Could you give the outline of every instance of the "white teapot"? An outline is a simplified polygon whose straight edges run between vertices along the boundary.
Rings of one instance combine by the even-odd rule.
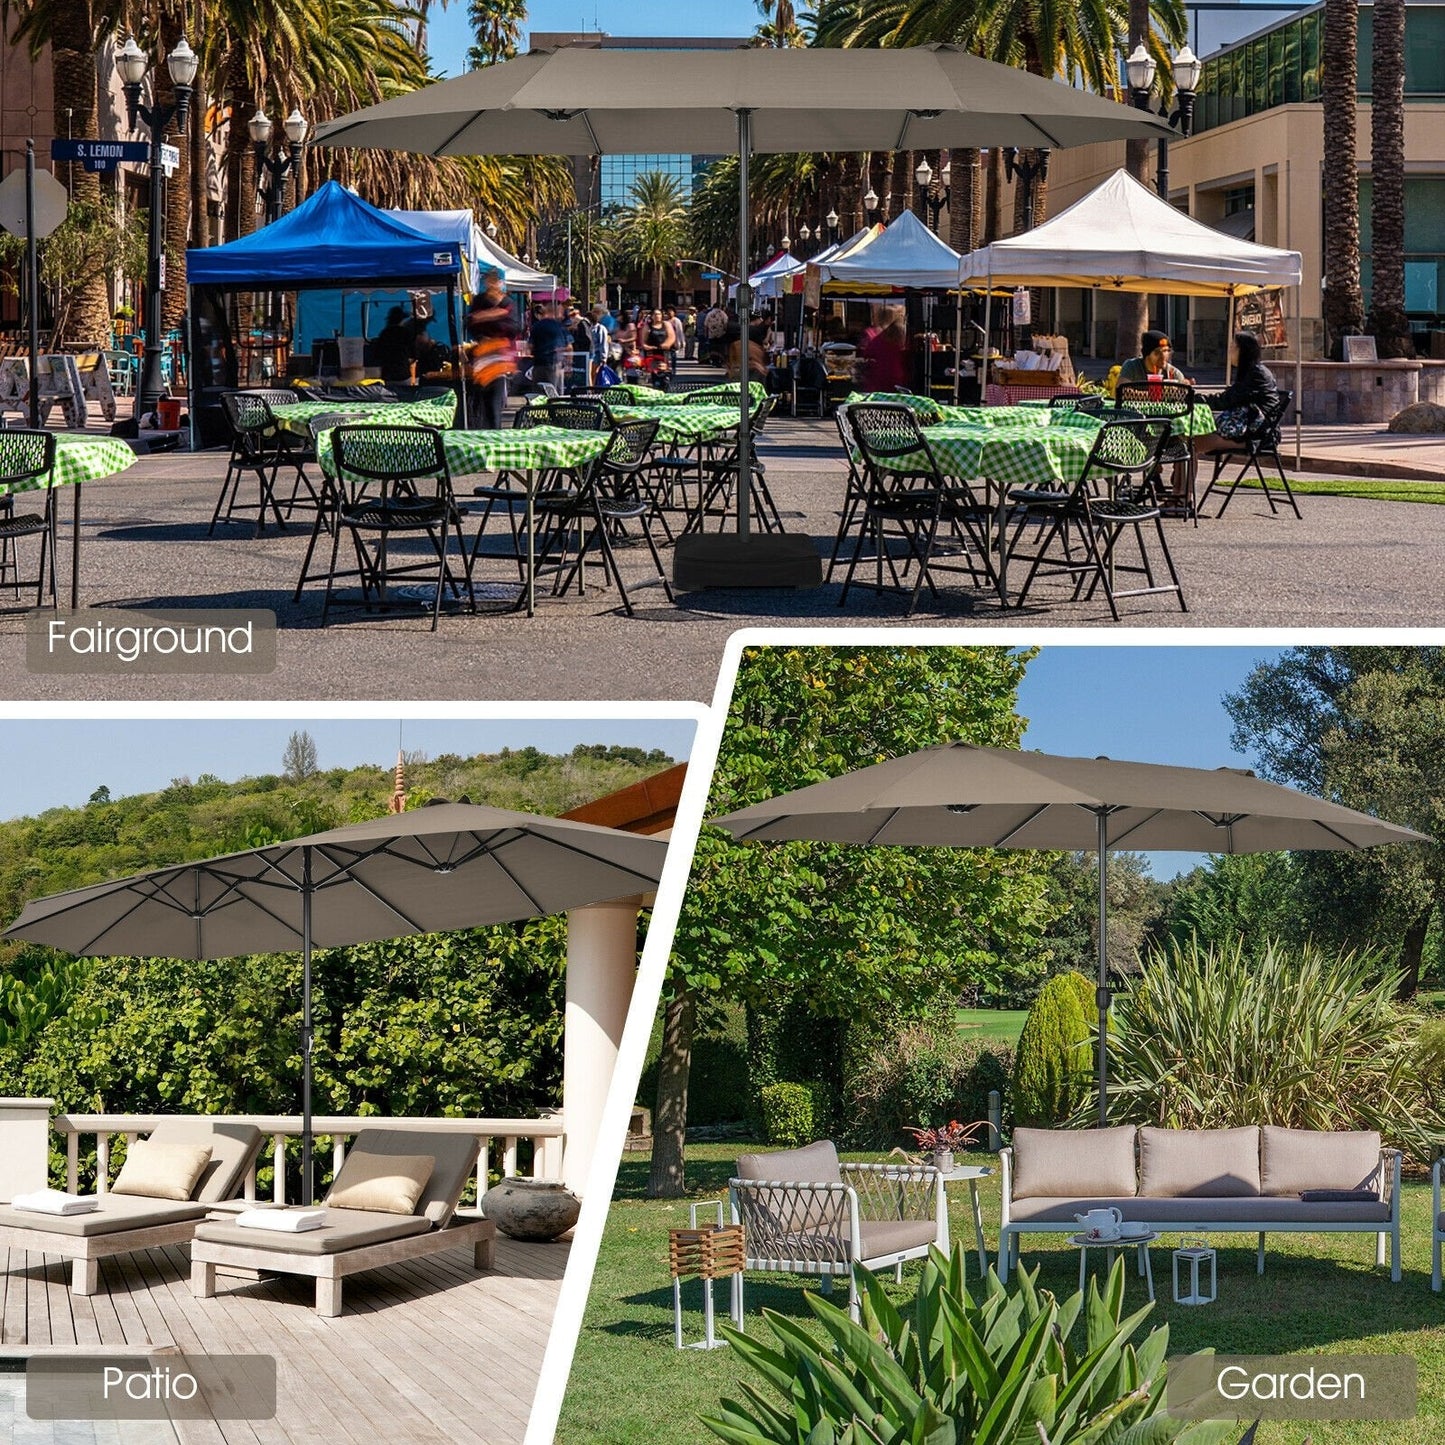
[[[1122,1212],[1116,1207],[1094,1208],[1082,1214],[1075,1214],[1075,1219],[1085,1233],[1093,1233],[1103,1236],[1117,1235],[1123,1220]]]

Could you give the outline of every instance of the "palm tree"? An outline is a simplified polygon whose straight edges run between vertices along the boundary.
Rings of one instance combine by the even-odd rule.
[[[799,25],[792,0],[757,0],[757,7],[765,21],[756,29],[753,42],[756,46],[779,48],[801,47],[807,44],[807,38]]]
[[[38,59],[48,43],[51,53],[54,133],[58,136],[97,139],[97,77],[94,53],[99,42],[100,26],[92,0],[0,0],[0,20],[17,22],[9,43],[27,42],[32,59]],[[68,345],[107,346],[110,338],[110,308],[106,277],[98,270],[84,279],[69,309],[63,339]],[[99,174],[71,165],[68,180],[71,201],[80,217],[101,212],[102,196]]]
[[[1342,337],[1363,331],[1364,315],[1360,284],[1360,255],[1356,131],[1358,96],[1357,53],[1358,0],[1325,0],[1322,45],[1322,117],[1325,139],[1322,179],[1325,282],[1323,294],[1323,315],[1329,353],[1338,357],[1342,352]]]
[[[1415,355],[1405,303],[1404,252],[1404,107],[1406,0],[1376,0],[1372,12],[1371,149],[1371,233],[1372,277],[1370,327],[1376,338],[1379,356],[1392,358],[1409,358]]]
[[[637,177],[631,188],[629,204],[620,217],[620,254],[632,263],[652,271],[654,306],[661,307],[663,270],[684,257],[687,237],[687,210],[678,178],[652,171]]]
[[[525,0],[469,0],[468,15],[476,41],[468,53],[468,64],[475,69],[515,57],[520,45],[522,24],[526,18]]]

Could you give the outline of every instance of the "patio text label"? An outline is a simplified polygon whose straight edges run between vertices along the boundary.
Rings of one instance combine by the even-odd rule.
[[[267,1355],[187,1355],[163,1353],[151,1356],[104,1356],[31,1358],[27,1363],[25,1397],[27,1417],[37,1420],[256,1420],[276,1417],[277,1367],[275,1358]]]
[[[1190,1355],[1169,1359],[1166,1392],[1168,1414],[1177,1418],[1199,1419],[1336,1420],[1398,1420],[1415,1418],[1417,1409],[1417,1363],[1414,1357],[1401,1355],[1292,1355],[1272,1356]]]

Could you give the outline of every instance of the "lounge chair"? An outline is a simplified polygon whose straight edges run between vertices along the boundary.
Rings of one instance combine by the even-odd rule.
[[[343,1167],[322,1204],[328,1209],[324,1227],[291,1234],[251,1229],[232,1222],[208,1221],[197,1228],[192,1244],[192,1292],[201,1299],[215,1295],[217,1266],[233,1266],[315,1278],[315,1309],[320,1316],[333,1317],[341,1315],[343,1279],[351,1274],[470,1245],[477,1270],[492,1268],[496,1223],[480,1217],[456,1219],[457,1204],[480,1155],[481,1140],[475,1135],[401,1129],[363,1129],[353,1140]],[[410,1211],[340,1206],[337,1201],[349,1187],[349,1174],[385,1174],[385,1166],[376,1162],[397,1156],[429,1158],[432,1166]],[[398,1165],[398,1175],[404,1175],[408,1166]]]
[[[740,1156],[730,1187],[732,1222],[744,1225],[746,1246],[745,1269],[824,1276],[826,1289],[835,1274],[848,1278],[850,1312],[855,1321],[859,1318],[858,1294],[852,1268],[855,1262],[876,1270],[892,1265],[900,1276],[903,1261],[926,1257],[932,1247],[947,1248],[946,1202],[942,1175],[930,1165],[840,1164],[834,1144],[825,1139],[794,1150]],[[742,1318],[741,1278],[737,1277],[736,1313]]]
[[[260,1130],[253,1125],[214,1122],[201,1118],[177,1118],[163,1121],[150,1133],[148,1142],[168,1146],[209,1148],[211,1157],[184,1201],[130,1193],[109,1192],[98,1196],[99,1203],[93,1212],[61,1216],[0,1207],[0,1244],[8,1248],[59,1255],[73,1261],[71,1293],[88,1296],[98,1292],[100,1259],[187,1241],[212,1206],[238,1196],[264,1141]]]

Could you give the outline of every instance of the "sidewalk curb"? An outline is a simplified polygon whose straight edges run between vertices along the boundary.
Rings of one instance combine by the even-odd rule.
[[[1413,480],[1445,483],[1445,470],[1387,462],[1374,461],[1356,456],[1347,457],[1302,453],[1299,465],[1289,467],[1294,472],[1310,472],[1335,476],[1395,480]],[[1290,465],[1290,448],[1281,448],[1281,457]]]

